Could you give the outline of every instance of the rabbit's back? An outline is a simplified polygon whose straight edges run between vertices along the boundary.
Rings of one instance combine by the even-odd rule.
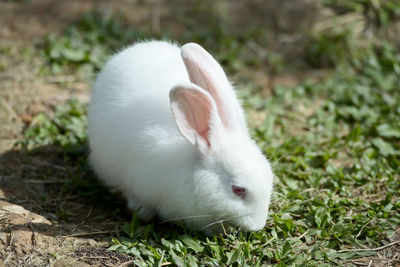
[[[89,142],[91,150],[90,161],[96,173],[105,183],[122,191],[127,195],[134,195],[140,199],[150,201],[152,205],[159,206],[162,202],[163,194],[156,194],[159,198],[148,198],[149,192],[161,192],[175,191],[172,187],[179,187],[182,181],[174,181],[169,178],[177,176],[177,172],[184,172],[194,159],[194,149],[180,134],[174,122],[169,103],[169,91],[176,84],[182,82],[188,82],[189,78],[180,54],[180,50],[177,46],[164,42],[152,42],[140,43],[126,49],[113,57],[106,65],[99,75],[94,86],[89,111]]]
[[[180,56],[180,49],[176,46],[165,42],[153,41],[154,42],[139,43],[124,50],[110,59],[98,76],[93,89],[90,110],[93,114],[104,113],[105,116],[114,116],[113,112],[119,112],[127,107],[136,109],[139,111],[143,111],[140,117],[146,116],[153,119],[157,119],[157,115],[166,115],[165,109],[169,109],[169,92],[171,88],[179,82],[188,82],[189,78],[183,62]],[[161,123],[166,121],[160,118]]]

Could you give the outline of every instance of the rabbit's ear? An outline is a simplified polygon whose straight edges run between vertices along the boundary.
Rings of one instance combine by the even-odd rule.
[[[193,43],[189,43],[181,47],[181,55],[189,75],[191,82],[199,86],[203,89],[209,92],[216,104],[219,116],[224,126],[229,129],[247,128],[241,108],[234,91],[225,74],[222,68],[216,60],[204,49],[200,45]]]
[[[215,125],[220,123],[217,113],[215,103],[207,92],[193,84],[184,84],[182,85],[178,85],[171,89],[170,94],[170,99],[171,109],[177,125],[180,132],[188,141],[194,145],[200,146],[199,149],[208,148],[211,146],[211,132]]]

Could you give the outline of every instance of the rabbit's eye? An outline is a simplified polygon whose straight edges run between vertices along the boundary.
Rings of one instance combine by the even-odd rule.
[[[232,192],[236,195],[243,199],[244,198],[246,197],[246,188],[236,185],[232,185]]]

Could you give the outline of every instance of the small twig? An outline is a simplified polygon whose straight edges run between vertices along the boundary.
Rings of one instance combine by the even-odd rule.
[[[84,258],[93,259],[109,259],[109,257],[101,256],[83,256]]]
[[[52,201],[60,201],[69,200],[81,197],[78,195],[72,195],[70,196],[62,197],[58,198],[48,199],[46,202],[46,203]]]
[[[363,266],[367,266],[366,263],[362,262],[354,261],[352,261],[353,264]]]
[[[161,266],[165,266],[170,265],[173,263],[171,262],[164,262],[166,263],[162,263]]]
[[[37,159],[33,159],[31,160],[39,165],[46,167],[51,167],[55,169],[57,169],[63,171],[67,170],[67,168],[63,166],[50,163],[49,162]]]
[[[360,236],[363,230],[372,220],[369,221],[365,224],[364,224],[357,235],[356,234],[356,239]]]
[[[332,17],[334,18],[329,18],[315,23],[313,28],[313,32],[316,33],[322,32],[332,28],[338,27],[342,27],[348,24],[357,22],[361,22],[365,19],[364,18],[361,14],[353,13],[348,13],[348,14]]]
[[[94,232],[101,232],[101,230],[95,228],[87,225],[83,226],[93,231]]]
[[[274,237],[272,238],[267,242],[264,244],[260,246],[263,247],[264,247],[268,245],[274,240],[277,238]]]
[[[4,105],[3,106],[9,113],[12,117],[19,120],[19,118],[17,114],[12,107],[12,106],[7,103],[3,98],[0,98],[0,104]]]
[[[9,242],[9,246],[12,246],[14,239],[14,233],[11,229],[11,226],[10,228],[11,236]]]
[[[392,261],[393,259],[386,258],[372,257],[374,258],[368,257],[363,257],[365,258],[349,259],[350,262],[356,262],[362,260],[366,260],[381,261]]]
[[[115,231],[113,230],[111,231],[103,231],[91,232],[79,233],[63,236],[61,237],[76,237],[85,236],[94,235],[105,234],[114,233]]]
[[[252,41],[250,41],[249,44],[249,48],[255,52],[260,58],[265,59],[268,55],[266,51],[266,49]]]
[[[92,213],[93,209],[93,207],[90,207],[90,208],[87,215],[86,215],[85,219],[88,219]]]
[[[301,195],[308,192],[316,190],[315,188],[309,188],[305,189],[298,194]]]
[[[70,76],[51,76],[46,78],[45,81],[49,83],[66,83],[75,82],[77,81],[75,77],[72,75],[68,75]]]
[[[60,183],[64,183],[68,180],[64,179],[57,179],[47,180],[33,179],[29,179],[27,180],[23,180],[27,183],[40,184],[47,184]]]
[[[400,243],[400,240],[393,242],[380,247],[374,248],[357,249],[345,249],[337,251],[340,253],[345,252],[354,252],[371,251],[378,251],[386,248]]]
[[[299,239],[303,238],[309,231],[308,229],[307,231],[303,233],[303,234],[299,236]]]

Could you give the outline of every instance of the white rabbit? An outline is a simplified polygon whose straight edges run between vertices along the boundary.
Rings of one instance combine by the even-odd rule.
[[[88,129],[91,165],[98,176],[105,184],[121,191],[128,201],[129,208],[134,211],[139,209],[139,217],[144,220],[152,219],[157,213],[163,220],[185,222],[188,226],[207,232],[217,231],[221,229],[221,224],[235,226],[248,231],[260,230],[265,226],[273,184],[273,175],[270,164],[249,136],[243,110],[230,83],[221,67],[210,54],[197,44],[189,43],[180,48],[173,44],[162,41],[150,41],[136,44],[123,50],[110,59],[98,76],[93,89],[89,110],[89,125]]]

